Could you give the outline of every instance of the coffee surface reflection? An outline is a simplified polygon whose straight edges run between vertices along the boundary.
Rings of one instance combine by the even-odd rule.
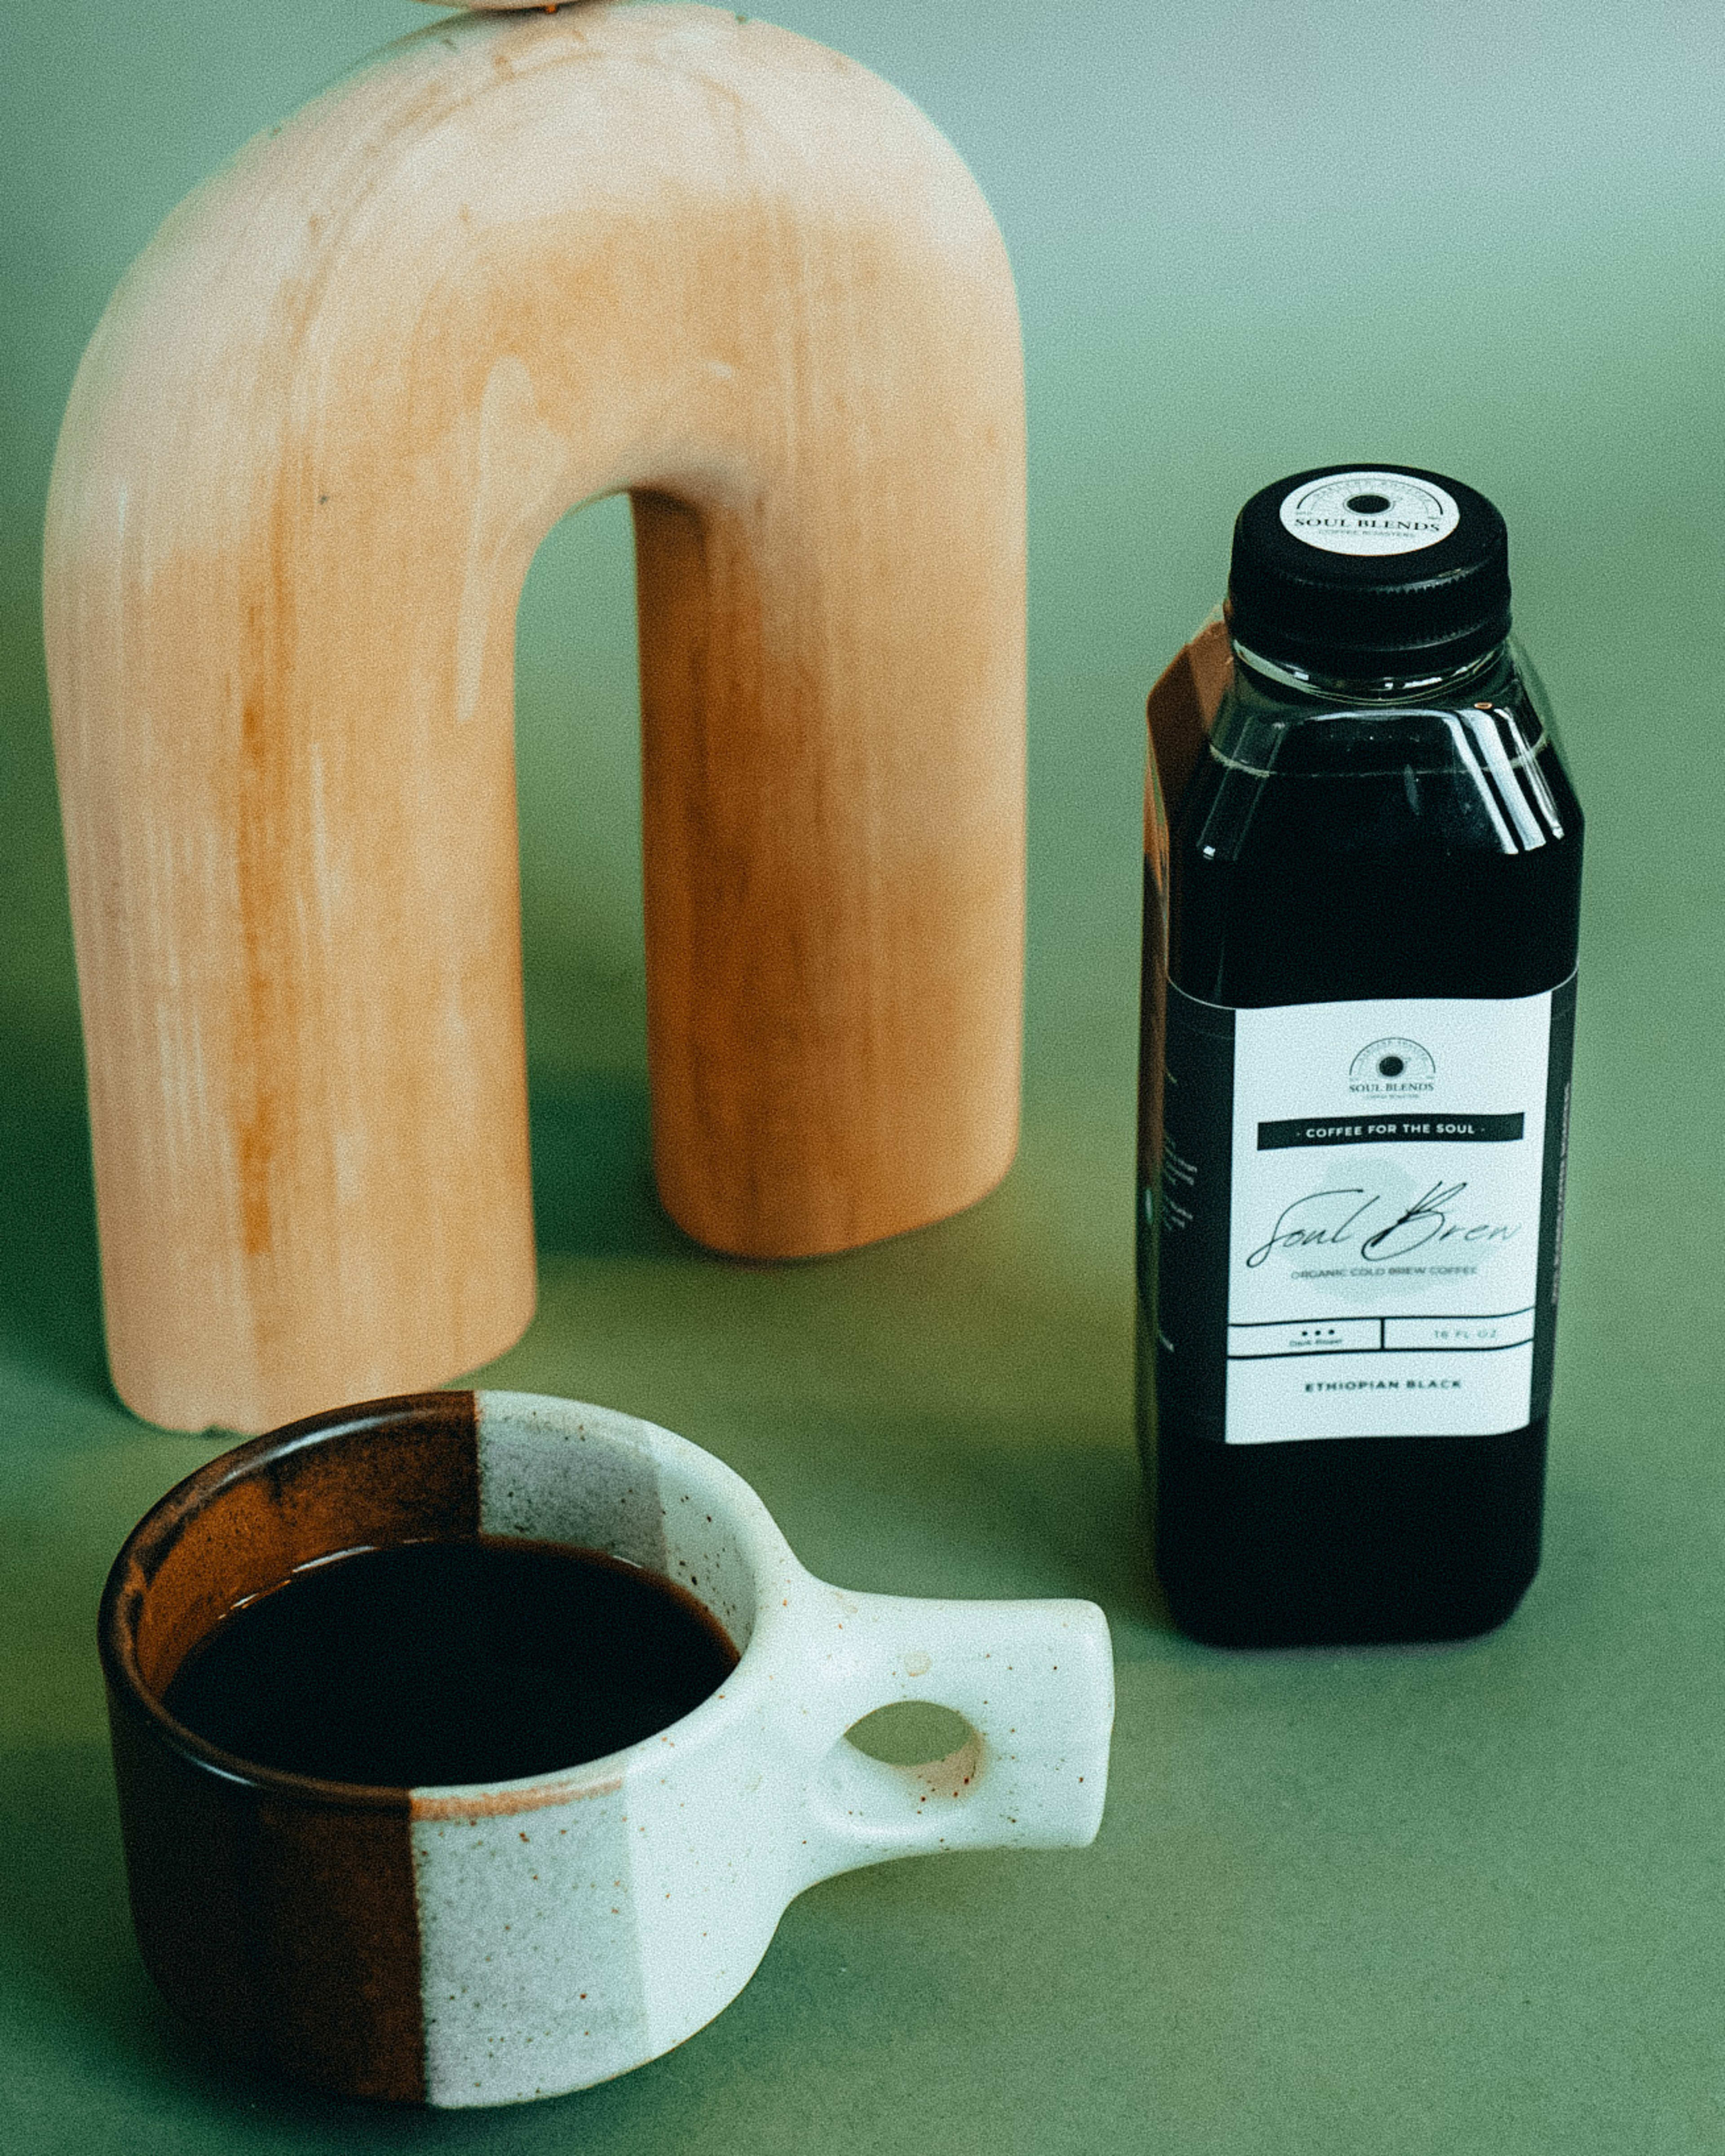
[[[737,1663],[734,1645],[692,1597],[670,1580],[599,1553],[542,1542],[484,1537],[347,1552],[306,1568],[228,1614],[188,1655],[162,1695],[168,1712],[211,1744],[254,1764],[341,1783],[406,1788],[502,1781],[557,1772],[606,1755],[663,1730],[715,1692]]]

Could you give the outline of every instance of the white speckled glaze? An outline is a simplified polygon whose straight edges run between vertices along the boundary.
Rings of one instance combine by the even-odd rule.
[[[734,1998],[757,1967],[788,1902],[818,1879],[892,1856],[957,1848],[1082,1846],[1094,1839],[1102,1813],[1113,1702],[1111,1643],[1101,1610],[1083,1602],[944,1602],[846,1593],[815,1579],[799,1565],[754,1491],[720,1461],[669,1432],[628,1416],[561,1399],[487,1391],[477,1394],[482,1529],[603,1549],[679,1580],[725,1625],[742,1657],[719,1692],[660,1735],[560,1777],[477,1788],[413,1792],[413,1853],[421,1936],[427,2100],[442,2107],[501,2103],[580,2088],[644,2063],[689,2037]],[[965,1716],[976,1736],[951,1758],[916,1768],[882,1765],[845,1742],[845,1731],[874,1708],[908,1699],[933,1702]]]

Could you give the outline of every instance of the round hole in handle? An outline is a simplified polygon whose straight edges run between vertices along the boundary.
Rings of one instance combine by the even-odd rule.
[[[956,1796],[967,1793],[981,1763],[982,1740],[973,1725],[957,1712],[925,1700],[891,1703],[865,1716],[846,1732],[846,1741],[866,1756],[893,1767],[920,1769],[942,1793]]]

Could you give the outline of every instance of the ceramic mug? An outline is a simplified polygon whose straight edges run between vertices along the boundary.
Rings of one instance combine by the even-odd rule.
[[[1084,1846],[1096,1835],[1104,1800],[1114,1681],[1106,1620],[1087,1602],[951,1602],[842,1592],[803,1570],[752,1489],[717,1460],[671,1433],[624,1414],[560,1399],[494,1391],[419,1394],[324,1414],[239,1447],[181,1483],[136,1527],[116,1562],[101,1606],[100,1636],[134,1917],[144,1959],[166,1995],[225,2048],[330,2092],[451,2107],[506,2102],[581,2088],[642,2064],[685,2041],[747,1983],[790,1900],[819,1879],[893,1856],[963,1848]],[[718,1691],[670,1727],[607,1758],[522,1782],[407,1789],[344,1785],[260,1767],[219,1751],[166,1712],[160,1697],[184,1657],[226,1611],[316,1559],[351,1548],[479,1535],[532,1538],[603,1551],[680,1584],[725,1628],[742,1657]],[[873,1708],[915,1699],[957,1710],[973,1732],[959,1752],[921,1768],[891,1767],[862,1753],[845,1733]]]

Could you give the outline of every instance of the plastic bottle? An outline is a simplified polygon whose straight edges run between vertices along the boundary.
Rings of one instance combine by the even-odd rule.
[[[1534,676],[1511,640],[1507,531],[1494,506],[1461,483],[1415,469],[1338,467],[1296,475],[1255,495],[1236,521],[1226,614],[1233,675],[1173,820],[1167,932],[1165,1030],[1147,1009],[1147,1090],[1160,1087],[1141,1188],[1141,1432],[1156,1483],[1158,1565],[1176,1622],[1200,1640],[1243,1646],[1459,1638],[1493,1627],[1514,1610],[1538,1566],[1567,1143],[1583,820]],[[1158,993],[1161,951],[1147,942],[1147,995]],[[1162,909],[1152,888],[1145,932],[1160,941]]]

